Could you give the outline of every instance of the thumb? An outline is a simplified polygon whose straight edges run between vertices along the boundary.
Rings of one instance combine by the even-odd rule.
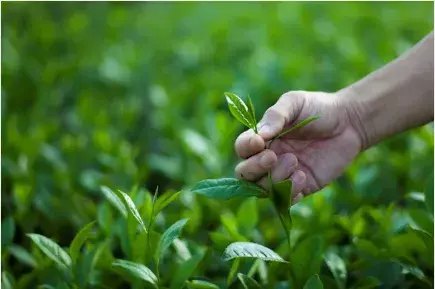
[[[300,98],[294,97],[292,93],[287,93],[282,95],[278,101],[274,105],[267,109],[258,125],[259,131],[259,135],[266,141],[270,140],[281,132],[287,124],[292,123],[295,119],[299,113],[300,107],[301,107]]]

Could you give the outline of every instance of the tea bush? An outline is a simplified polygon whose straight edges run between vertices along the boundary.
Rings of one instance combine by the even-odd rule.
[[[2,288],[289,288],[290,276],[294,288],[433,288],[433,185],[433,124],[427,125],[398,135],[361,154],[337,181],[292,207],[291,252],[272,203],[254,197],[220,200],[210,199],[192,190],[198,182],[208,179],[232,178],[237,160],[233,148],[235,137],[245,129],[230,113],[224,95],[225,90],[253,100],[257,119],[283,93],[290,90],[336,91],[398,56],[433,29],[433,2],[312,3],[308,2],[242,3],[238,2],[132,3],[107,2],[49,3],[11,2],[2,4],[2,223]]]

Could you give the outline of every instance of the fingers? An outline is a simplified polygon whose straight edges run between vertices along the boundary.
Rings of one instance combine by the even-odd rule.
[[[303,105],[303,99],[299,96],[300,94],[296,92],[290,92],[281,96],[275,105],[271,106],[264,114],[262,119],[259,123],[258,127],[260,136],[266,141],[271,139],[282,131],[286,124],[293,122]]]
[[[253,130],[248,130],[241,134],[236,140],[235,144],[235,148],[237,155],[241,158],[247,158],[252,156],[262,151],[265,147],[265,143],[263,139],[258,135],[253,132]]]
[[[304,172],[300,170],[297,170],[292,174],[290,178],[292,182],[292,189],[291,198],[293,199],[297,197],[302,192],[306,185],[306,176]]]
[[[237,165],[235,171],[238,178],[244,179],[250,181],[256,181],[264,175],[277,163],[277,155],[271,150],[267,149],[262,152],[253,156],[248,159],[241,162]]]
[[[271,173],[271,177],[273,182],[276,182],[284,180],[289,178],[290,176],[295,170],[297,166],[297,161],[296,156],[290,153],[288,153],[280,156],[279,160],[278,158],[278,163],[272,168]],[[265,188],[269,187],[268,181],[268,177],[267,175],[262,177],[258,183],[261,186]]]

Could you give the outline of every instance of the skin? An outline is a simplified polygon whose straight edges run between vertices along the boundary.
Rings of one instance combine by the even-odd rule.
[[[411,49],[393,61],[357,82],[334,93],[299,91],[291,91],[283,94],[273,106],[266,110],[258,126],[260,134],[256,135],[252,130],[245,131],[235,140],[235,149],[238,156],[243,159],[235,168],[236,177],[257,183],[267,189],[267,172],[271,170],[272,180],[277,181],[291,179],[293,183],[292,197],[296,203],[306,195],[318,191],[340,176],[357,155],[374,145],[396,134],[433,121],[434,95],[434,46],[433,31]],[[280,132],[313,115],[318,115],[322,118],[294,132],[290,133],[275,141],[269,147],[268,142]]]

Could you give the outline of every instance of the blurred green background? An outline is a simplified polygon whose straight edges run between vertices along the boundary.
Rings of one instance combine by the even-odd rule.
[[[196,243],[215,247],[215,259],[222,251],[207,234],[219,228],[222,210],[235,213],[240,201],[224,203],[200,199],[189,194],[188,188],[198,181],[207,178],[232,177],[237,159],[233,150],[233,141],[243,129],[229,114],[223,95],[225,91],[251,96],[257,109],[257,118],[285,92],[292,90],[313,90],[333,92],[355,81],[392,60],[417,42],[433,29],[433,2],[271,2],[201,2],[180,3],[160,2],[94,2],[56,3],[2,2],[2,72],[2,159],[1,215],[2,219],[2,269],[18,280],[35,269],[8,251],[11,245],[33,250],[25,233],[42,233],[66,247],[82,225],[97,218],[106,207],[99,189],[100,184],[129,192],[135,185],[152,192],[158,187],[161,192],[185,189],[179,202],[168,208],[158,226],[163,229],[182,217],[191,217],[183,237]],[[403,212],[421,208],[420,197],[433,166],[433,125],[429,124],[397,136],[367,151],[357,159],[341,178],[299,206],[301,227],[332,235],[333,218],[352,220],[351,216],[363,208],[379,210],[394,202],[397,228],[407,222]],[[270,230],[276,221],[269,207],[259,205],[258,232],[246,237],[275,247],[284,237]],[[369,222],[343,238],[327,238],[329,243],[339,247],[351,242],[353,234],[372,237],[377,227]],[[197,274],[219,279],[222,271],[204,266]],[[434,274],[430,265],[419,262],[425,274]],[[391,289],[405,279],[391,277]],[[47,282],[41,274],[28,284]],[[316,208],[330,213],[320,218]],[[368,271],[375,273],[377,264]],[[107,238],[107,232],[96,239]]]

